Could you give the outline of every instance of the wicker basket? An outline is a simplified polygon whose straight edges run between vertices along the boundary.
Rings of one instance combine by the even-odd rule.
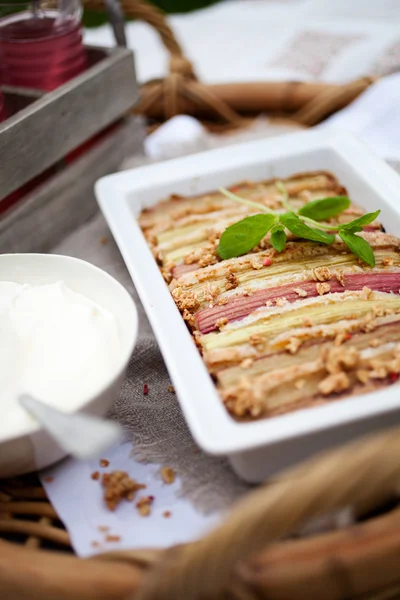
[[[134,110],[158,123],[162,122],[180,113],[191,114],[208,122],[216,122],[231,127],[239,127],[247,125],[256,114],[265,113],[271,116],[285,117],[300,125],[311,127],[351,102],[377,78],[365,77],[343,85],[320,83],[282,82],[241,83],[217,85],[204,85],[197,79],[193,65],[185,56],[162,12],[153,5],[143,0],[121,0],[121,6],[126,16],[145,21],[157,30],[164,45],[170,54],[170,73],[164,80],[152,80],[141,87],[141,101]],[[92,10],[104,10],[104,0],[84,0],[84,6]]]
[[[0,540],[0,597],[6,599],[67,600],[71,599],[200,600],[271,600],[355,600],[400,598],[400,510],[396,508],[395,493],[400,480],[400,429],[398,428],[325,454],[289,471],[253,492],[237,504],[225,522],[201,541],[165,550],[118,552],[105,554],[91,560],[81,560],[54,550],[69,548],[69,539],[40,486],[23,479],[0,484],[0,535],[25,539],[22,546]],[[307,520],[349,506],[361,522],[346,529],[304,538],[288,538]],[[383,505],[391,509],[379,517],[364,518]],[[52,552],[42,549],[42,545],[53,548]]]
[[[81,560],[73,556],[69,537],[35,476],[0,483],[0,571],[0,597],[6,600],[90,600],[129,600],[229,600],[299,600],[385,600],[400,598],[400,512],[397,507],[396,490],[400,481],[400,429],[394,429],[328,453],[288,472],[251,493],[235,507],[223,525],[199,542],[164,550],[107,553],[90,560]],[[143,86],[140,112],[159,122],[183,111],[237,127],[247,123],[248,116],[262,112],[284,115],[305,126],[313,125],[352,100],[370,84],[372,79],[368,78],[343,86],[302,83],[270,83],[205,86],[197,80],[192,65],[184,56],[162,14],[155,8],[143,2],[122,0],[123,9],[128,16],[145,20],[158,30],[171,55],[170,74],[165,80],[150,82]],[[300,538],[294,535],[310,518],[331,513],[344,507],[351,507],[358,523],[343,530]],[[86,7],[93,9],[103,9],[102,0],[87,0]]]

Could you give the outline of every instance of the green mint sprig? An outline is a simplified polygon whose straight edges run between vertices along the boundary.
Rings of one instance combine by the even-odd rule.
[[[259,203],[245,199],[224,188],[219,188],[220,192],[230,199],[258,210],[259,213],[245,218],[230,226],[223,232],[217,250],[218,255],[224,260],[242,255],[250,251],[271,231],[270,243],[280,253],[286,246],[286,229],[299,238],[325,244],[332,244],[336,238],[330,231],[337,233],[353,254],[371,267],[375,266],[375,258],[371,246],[361,237],[355,234],[363,230],[363,227],[375,221],[381,210],[366,214],[346,224],[330,225],[321,222],[333,217],[337,216],[350,206],[350,199],[346,196],[337,196],[324,198],[311,201],[296,211],[291,207],[287,190],[282,182],[276,182],[276,186],[281,195],[281,203],[286,212],[274,211]]]

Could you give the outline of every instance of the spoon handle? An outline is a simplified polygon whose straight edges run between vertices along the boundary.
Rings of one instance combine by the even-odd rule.
[[[28,394],[24,394],[19,397],[19,402],[47,431],[55,440],[62,449],[77,458],[84,459],[97,458],[108,448],[121,439],[121,431],[116,423],[81,413],[66,413],[56,409],[40,401]]]

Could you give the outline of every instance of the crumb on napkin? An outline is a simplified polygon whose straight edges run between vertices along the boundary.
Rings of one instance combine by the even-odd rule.
[[[176,475],[175,474],[175,470],[170,467],[166,466],[161,468],[160,471],[161,476],[164,483],[169,485],[170,484],[174,483]]]
[[[139,499],[136,504],[136,508],[137,508],[140,515],[144,517],[149,515],[151,511],[151,507],[153,502],[154,502],[154,496],[146,496]]]
[[[124,499],[128,501],[133,501],[137,491],[146,488],[146,485],[139,483],[135,480],[130,478],[127,472],[121,471],[114,471],[109,473],[104,473],[102,479],[102,485],[104,488],[104,500],[109,510],[111,511],[115,510],[119,503]]]

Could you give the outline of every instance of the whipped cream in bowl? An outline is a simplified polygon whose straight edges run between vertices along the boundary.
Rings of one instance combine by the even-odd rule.
[[[2,416],[0,420],[0,476],[10,476],[47,466],[65,454],[42,428],[18,403],[18,395],[27,393],[65,412],[82,411],[103,416],[109,410],[122,382],[137,336],[137,312],[131,296],[117,281],[103,271],[86,262],[66,256],[31,254],[0,255],[0,408]]]

